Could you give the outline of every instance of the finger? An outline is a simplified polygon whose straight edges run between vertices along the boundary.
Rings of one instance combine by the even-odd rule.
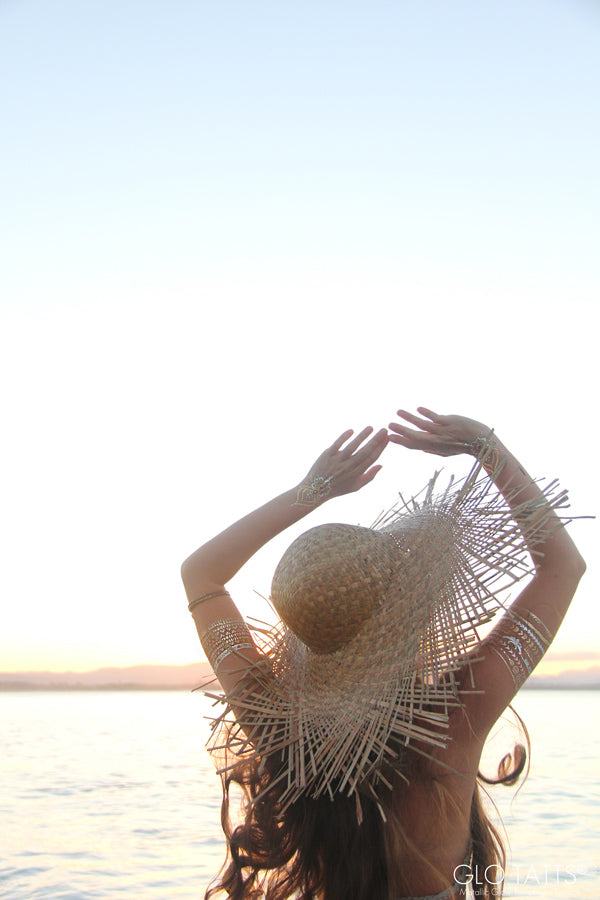
[[[388,427],[394,433],[402,435],[408,438],[426,438],[429,436],[422,431],[416,431],[401,424],[392,422]]]
[[[389,441],[404,447],[404,448],[419,451],[438,456],[453,455],[445,449],[443,444],[436,443],[434,444],[429,440],[422,440],[409,438],[401,435],[390,435]]]
[[[398,410],[397,413],[402,418],[410,422],[425,431],[431,431],[432,427],[432,422],[426,419],[420,418],[417,416],[404,410]]]
[[[334,442],[331,446],[330,449],[337,452],[346,441],[351,437],[353,433],[353,429],[348,429],[339,436]]]
[[[424,407],[418,407],[417,410],[420,414],[431,420],[433,422],[437,424],[443,424],[444,419],[447,417],[441,416],[429,409]]]
[[[389,428],[391,433],[388,440],[412,448],[423,449],[427,446],[431,446],[433,442],[439,441],[439,437],[430,433],[426,433],[422,431],[416,431],[398,423],[390,423]]]
[[[379,457],[387,445],[388,441],[388,434],[386,429],[381,429],[377,434],[372,437],[371,440],[354,455],[353,460],[357,467],[364,470],[373,464]]]
[[[359,488],[363,487],[372,481],[378,473],[383,467],[382,465],[377,465],[372,467],[361,476]]]
[[[397,435],[398,436],[390,436],[390,443],[393,443],[402,446],[407,449],[416,450],[427,450],[426,446],[421,444],[414,440]]]
[[[345,447],[343,452],[351,456],[360,446],[367,437],[373,432],[373,428],[370,426],[368,426],[358,433],[349,444]]]

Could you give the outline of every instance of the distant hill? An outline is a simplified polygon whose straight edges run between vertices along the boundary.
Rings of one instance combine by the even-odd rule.
[[[576,670],[563,672],[554,676],[533,676],[525,683],[525,689],[533,690],[554,689],[600,689],[600,667],[594,667],[583,670]]]
[[[98,690],[102,689],[119,690],[129,689],[144,690],[190,690],[206,681],[212,671],[208,663],[194,663],[187,665],[176,666],[160,665],[142,665],[120,668],[102,668],[85,672],[34,672],[0,673],[0,690]]]
[[[37,690],[191,690],[209,680],[212,671],[208,663],[199,662],[181,666],[155,665],[141,665],[119,668],[102,668],[85,672],[30,672],[0,673],[0,691]],[[562,689],[600,689],[600,666],[579,671],[568,671],[555,676],[531,676],[524,689],[533,690]]]

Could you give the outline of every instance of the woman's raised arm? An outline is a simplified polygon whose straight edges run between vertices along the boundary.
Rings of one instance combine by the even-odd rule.
[[[487,444],[488,450],[482,464],[514,513],[518,525],[524,509],[543,525],[542,537],[537,536],[535,542],[528,546],[535,568],[534,576],[491,633],[476,650],[477,662],[470,664],[469,687],[486,693],[469,695],[468,703],[472,726],[485,734],[517,692],[544,654],[558,630],[585,569],[585,563],[573,541],[536,483],[490,429],[477,421],[460,416],[441,416],[425,408],[419,408],[420,417],[399,409],[400,417],[415,426],[417,431],[399,423],[390,423],[390,440],[405,447],[443,456],[467,453],[476,457]],[[523,526],[523,534],[527,541],[527,529]]]
[[[387,443],[387,432],[384,428],[371,437],[373,429],[368,427],[352,438],[353,431],[346,431],[320,455],[305,478],[297,485],[235,523],[194,552],[182,565],[181,573],[189,604],[203,646],[224,688],[229,691],[244,674],[244,662],[253,663],[261,656],[252,644],[249,634],[233,601],[224,586],[254,554],[271,539],[327,500],[337,496],[359,490],[373,479],[382,466],[375,464]],[[225,653],[228,643],[238,647],[235,658],[231,659]]]

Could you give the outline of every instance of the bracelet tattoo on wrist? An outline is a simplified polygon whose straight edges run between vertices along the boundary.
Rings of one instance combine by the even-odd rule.
[[[490,475],[497,471],[502,461],[500,452],[492,434],[487,437],[481,437],[465,442],[465,447],[469,453],[479,459],[484,470]]]
[[[316,476],[309,482],[310,474],[306,480],[298,488],[294,505],[305,507],[311,509],[320,504],[331,492],[331,483],[333,476]]]

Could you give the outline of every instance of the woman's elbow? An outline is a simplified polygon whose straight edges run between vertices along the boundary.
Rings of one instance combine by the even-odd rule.
[[[575,565],[575,573],[579,581],[582,578],[586,571],[587,565],[583,557],[578,552],[578,558]]]
[[[554,577],[567,582],[571,585],[574,592],[578,585],[586,570],[586,566],[585,559],[578,553],[565,562],[554,574]]]
[[[193,557],[188,557],[181,563],[180,572],[181,577],[184,587],[188,585],[197,572],[197,565],[194,565]]]
[[[567,579],[576,583],[582,578],[586,570],[586,562],[577,549],[572,547],[568,553],[550,554],[541,554],[538,558],[534,560],[537,575],[543,575],[548,577],[563,579]]]
[[[215,575],[210,565],[210,561],[205,559],[199,559],[196,553],[188,557],[181,565],[180,570],[181,578],[187,594],[195,594],[210,591],[222,586],[222,582]]]
[[[182,563],[180,567],[180,575],[183,582],[185,585],[186,577],[186,569],[187,559],[182,562]]]
[[[564,566],[566,571],[572,578],[578,582],[583,576],[586,570],[586,563],[583,557],[577,548],[573,546],[566,561],[565,559]]]

